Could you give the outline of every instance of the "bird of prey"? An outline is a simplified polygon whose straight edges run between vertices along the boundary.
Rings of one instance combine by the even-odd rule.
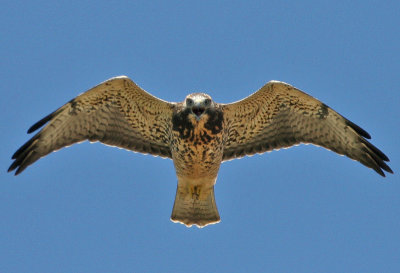
[[[249,155],[285,148],[302,143],[318,145],[359,162],[385,177],[384,171],[394,173],[384,161],[389,161],[387,156],[367,140],[371,137],[366,131],[342,116],[323,103],[290,85],[279,81],[271,81],[253,94],[239,101],[228,104],[215,103],[208,94],[196,93],[188,95],[183,102],[167,102],[153,96],[142,89],[125,75],[107,80],[73,99],[29,128],[28,134],[44,127],[13,154],[14,161],[8,169],[17,175],[40,158],[61,148],[86,140],[93,142],[99,141],[105,144],[133,151],[172,159],[175,167],[178,182],[171,220],[182,223],[189,227],[193,225],[200,227],[219,222],[220,218],[214,196],[214,187],[221,162]]]

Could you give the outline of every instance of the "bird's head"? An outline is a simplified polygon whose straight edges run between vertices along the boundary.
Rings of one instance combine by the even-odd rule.
[[[215,108],[215,104],[209,95],[202,93],[194,93],[187,96],[183,104],[185,109],[186,109],[190,110],[190,114],[194,116],[196,120],[200,120],[207,111],[208,109],[212,109]]]

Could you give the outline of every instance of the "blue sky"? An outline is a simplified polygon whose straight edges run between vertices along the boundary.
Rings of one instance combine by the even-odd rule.
[[[400,5],[397,1],[280,1],[5,1],[0,12],[0,70],[1,114],[0,179],[0,272],[400,272],[400,182],[398,177],[400,156],[399,135]],[[78,94],[111,77],[126,74],[147,91],[165,100],[180,101],[190,92],[207,92],[218,102],[232,102],[249,95],[270,80],[286,81],[321,100],[371,134],[373,143],[388,155],[395,174],[384,178],[358,163],[318,147],[304,145],[293,148],[222,163],[215,191],[222,222],[202,229],[189,228],[169,221],[175,195],[176,179],[172,161],[96,144],[79,144],[59,151],[40,160],[17,177],[5,171],[11,163],[10,156],[30,137],[25,133],[31,125]]]

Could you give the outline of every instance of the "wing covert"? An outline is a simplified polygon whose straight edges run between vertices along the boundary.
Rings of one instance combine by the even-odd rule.
[[[271,81],[255,93],[244,99],[234,103],[222,105],[224,113],[224,119],[227,137],[225,143],[223,160],[228,160],[258,153],[262,153],[276,149],[287,148],[302,143],[318,145],[355,160],[374,170],[381,175],[386,176],[382,170],[393,173],[385,161],[389,161],[388,157],[368,141],[370,135],[363,129],[345,118],[323,103],[288,84],[281,82]]]
[[[105,144],[127,149],[133,151],[171,158],[171,152],[169,146],[169,137],[172,112],[175,104],[158,99],[143,90],[127,77],[121,76],[106,81],[80,95],[33,125],[27,132],[31,133],[47,124],[47,125],[20,148],[15,153],[11,158],[15,160],[7,171],[16,170],[16,175],[40,158],[54,151],[81,141],[88,140],[92,142],[100,141]]]

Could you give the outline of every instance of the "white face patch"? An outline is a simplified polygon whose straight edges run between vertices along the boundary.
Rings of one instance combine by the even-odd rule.
[[[194,93],[187,96],[184,102],[184,106],[186,107],[190,107],[193,105],[199,105],[206,106],[205,103],[205,102],[207,99],[211,101],[212,101],[211,97],[208,95],[204,93]]]
[[[195,104],[201,104],[206,98],[203,96],[195,95],[197,96],[192,97],[193,100]]]

